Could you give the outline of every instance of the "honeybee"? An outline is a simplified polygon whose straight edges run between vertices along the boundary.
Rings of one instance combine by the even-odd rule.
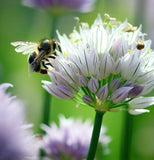
[[[138,40],[137,43],[136,47],[139,51],[140,50],[144,49],[145,45],[144,44],[141,40]]]
[[[37,43],[38,42],[18,41],[13,42],[10,44],[16,47],[15,50],[17,52],[22,52],[24,55],[29,53],[28,61],[29,65],[29,67],[30,71],[35,72],[40,72],[42,74],[47,74],[47,70],[49,67],[53,67],[51,63],[49,63],[49,58],[55,59],[56,57],[56,49],[60,51],[61,51],[60,45],[58,43],[55,39],[46,39],[42,41]],[[44,68],[41,67],[41,63],[42,64]]]

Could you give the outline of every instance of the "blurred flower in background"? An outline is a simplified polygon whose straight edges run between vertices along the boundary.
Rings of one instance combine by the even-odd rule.
[[[88,12],[92,10],[95,0],[23,0],[23,5],[31,7],[42,8],[49,8],[60,7],[68,9],[77,11],[82,12]]]
[[[42,129],[45,130],[46,134],[43,138],[42,147],[45,152],[48,156],[49,157],[54,159],[55,160],[67,159],[68,160],[81,160],[85,158],[88,152],[92,131],[92,126],[91,121],[87,120],[83,123],[81,119],[76,119],[70,118],[66,119],[65,117],[61,115],[60,120],[59,127],[54,123],[53,122],[49,128],[47,125],[42,125]],[[110,137],[105,135],[106,131],[106,129],[103,125],[100,135],[100,137],[99,141],[102,147],[103,147],[103,151],[102,151],[105,155],[109,153],[108,145],[110,141]]]
[[[148,0],[147,2],[146,0],[145,6],[146,4],[145,9],[146,10],[145,17],[146,15],[145,19],[146,23],[146,29],[147,27],[146,31],[147,30],[149,34],[148,36],[153,40],[154,40],[154,30],[153,25],[154,27],[154,21],[151,19],[153,19],[154,9],[154,1],[152,0]],[[154,43],[152,43],[153,48],[154,47]]]
[[[66,35],[61,36],[58,32],[62,53],[59,52],[55,61],[50,63],[55,67],[49,73],[52,82],[43,81],[44,85],[43,86],[49,93],[61,99],[74,99],[80,103],[84,102],[97,110],[102,112],[111,111],[118,111],[115,107],[123,107],[123,109],[129,109],[129,113],[136,114],[144,113],[150,111],[143,108],[154,104],[154,97],[145,97],[143,96],[152,91],[154,87],[154,61],[153,52],[150,48],[151,42],[150,40],[144,40],[144,35],[141,31],[141,27],[138,28],[133,26],[126,21],[122,23],[111,17],[106,13],[104,23],[99,15],[93,25],[89,28],[84,25],[79,27],[79,33],[75,28],[69,39]]]
[[[4,83],[0,85],[0,159],[3,160],[37,160],[37,148],[38,148],[36,140],[35,140],[31,130],[30,129],[31,125],[25,124],[24,121],[24,114],[23,107],[22,103],[13,97],[12,97],[10,93],[5,93],[7,88],[12,86],[13,85],[6,83]]]
[[[3,73],[3,68],[1,62],[0,63],[0,79],[2,79]]]

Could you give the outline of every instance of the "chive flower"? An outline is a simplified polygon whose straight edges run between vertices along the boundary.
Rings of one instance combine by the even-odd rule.
[[[80,118],[76,119],[72,118],[68,118],[68,119],[61,115],[59,119],[60,119],[59,126],[58,126],[54,123],[51,124],[51,126],[43,125],[42,124],[42,128],[46,133],[47,134],[43,136],[42,143],[42,149],[44,150],[47,157],[56,160],[60,160],[64,159],[71,160],[83,160],[86,156],[87,155],[91,137],[92,132],[92,128],[91,121],[87,119],[84,123]],[[109,152],[108,145],[110,141],[110,137],[105,135],[106,131],[106,127],[102,126],[101,132],[100,134],[99,143],[103,148],[103,154],[108,154]]]
[[[137,28],[133,26],[125,20],[124,22],[117,21],[116,18],[112,18],[106,13],[104,21],[99,14],[92,26],[79,25],[79,29],[75,28],[68,38],[65,34],[61,35],[57,32],[62,52],[57,52],[57,58],[51,63],[54,68],[47,72],[51,79],[51,82],[47,81],[43,81],[43,87],[51,94],[60,99],[74,100],[78,103],[87,104],[92,107],[97,111],[102,112],[111,111],[128,110],[130,114],[139,114],[150,111],[145,108],[154,104],[154,96],[149,97],[146,95],[154,89],[154,51],[150,48],[151,44],[151,40],[145,40],[145,34],[141,32],[141,26]]]
[[[30,7],[41,8],[45,8],[50,9],[48,8],[54,9],[54,7],[57,11],[58,7],[59,7],[76,11],[83,12],[88,12],[92,10],[95,0],[23,0],[23,5]]]
[[[8,87],[12,87],[12,85],[8,83],[4,83],[0,85],[0,160],[38,160],[37,149],[38,148],[37,144],[38,144],[32,133],[31,129],[31,125],[24,122],[24,117],[23,104],[9,93],[5,93]]]

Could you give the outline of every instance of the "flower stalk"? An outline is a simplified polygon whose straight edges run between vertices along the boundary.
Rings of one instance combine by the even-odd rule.
[[[51,120],[51,116],[52,104],[52,95],[51,95],[47,92],[45,90],[44,97],[43,107],[42,122],[44,124],[49,125]],[[56,32],[58,17],[53,15],[52,16],[52,25],[50,33],[50,38],[55,38],[56,34]],[[42,160],[45,154],[43,150],[40,150],[40,160]],[[44,135],[45,132],[41,130],[41,133],[42,131]]]
[[[44,100],[43,111],[43,118],[42,120],[43,124],[49,125],[49,123],[51,119],[51,115],[50,111],[51,113],[52,103],[52,95],[51,95],[47,92],[45,92]],[[58,17],[53,15],[52,16],[52,25],[50,33],[50,38],[55,38],[56,34],[57,25]]]
[[[131,145],[132,135],[133,125],[133,121],[134,117],[127,112],[125,112],[124,116],[123,131],[122,135],[123,139],[122,137],[121,152],[121,158],[119,159],[124,160],[122,159],[128,160],[130,159]]]
[[[49,125],[50,118],[50,114],[52,102],[52,95],[51,95],[47,92],[43,93],[45,94],[44,97],[43,113],[43,117],[42,120],[43,124]]]
[[[98,142],[100,133],[101,126],[104,113],[102,112],[96,111],[94,126],[92,135],[89,149],[87,157],[87,160],[94,160],[94,159],[96,152]]]

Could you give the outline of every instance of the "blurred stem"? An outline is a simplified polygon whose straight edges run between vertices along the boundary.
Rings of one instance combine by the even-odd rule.
[[[94,126],[92,135],[89,149],[87,157],[87,160],[94,160],[95,155],[96,151],[99,138],[101,127],[103,117],[104,113],[96,111]]]
[[[131,148],[132,136],[132,132],[135,120],[135,116],[131,115],[127,112],[126,111],[124,115],[123,130],[122,136],[121,151],[121,155],[120,159],[123,160],[130,160],[131,158]],[[146,1],[144,0],[136,0],[135,7],[135,14],[134,16],[136,25],[145,24],[144,21],[145,23],[145,14],[142,14],[146,12],[145,11]]]
[[[50,117],[51,114],[50,113],[52,102],[52,95],[51,95],[46,91],[45,90],[44,98],[43,113],[43,121],[42,119],[43,124],[49,125]]]
[[[49,125],[51,117],[52,100],[52,95],[51,95],[46,91],[45,90],[44,99],[43,112],[43,116],[42,123],[47,124],[45,125]],[[50,33],[50,37],[51,39],[56,38],[56,33],[57,25],[58,17],[56,16],[52,16],[52,25]]]
[[[51,120],[51,116],[52,102],[52,95],[51,95],[46,91],[45,90],[44,97],[43,112],[42,119],[42,123],[48,125],[49,125],[49,124]],[[58,17],[54,16],[52,16],[52,27],[50,33],[50,37],[51,39],[56,38],[56,33],[57,25]],[[42,160],[45,154],[43,150],[40,150],[40,160]],[[44,133],[43,134],[46,132],[42,131],[40,131]]]
[[[133,115],[131,115],[127,112],[126,111],[124,115],[123,128],[122,138],[121,149],[121,155],[120,159],[123,160],[128,160],[130,159],[131,143],[132,135],[132,131],[133,125],[132,127],[133,121]]]
[[[56,38],[56,32],[58,24],[59,16],[56,16],[52,15],[52,27],[50,33],[50,37],[51,39]]]

